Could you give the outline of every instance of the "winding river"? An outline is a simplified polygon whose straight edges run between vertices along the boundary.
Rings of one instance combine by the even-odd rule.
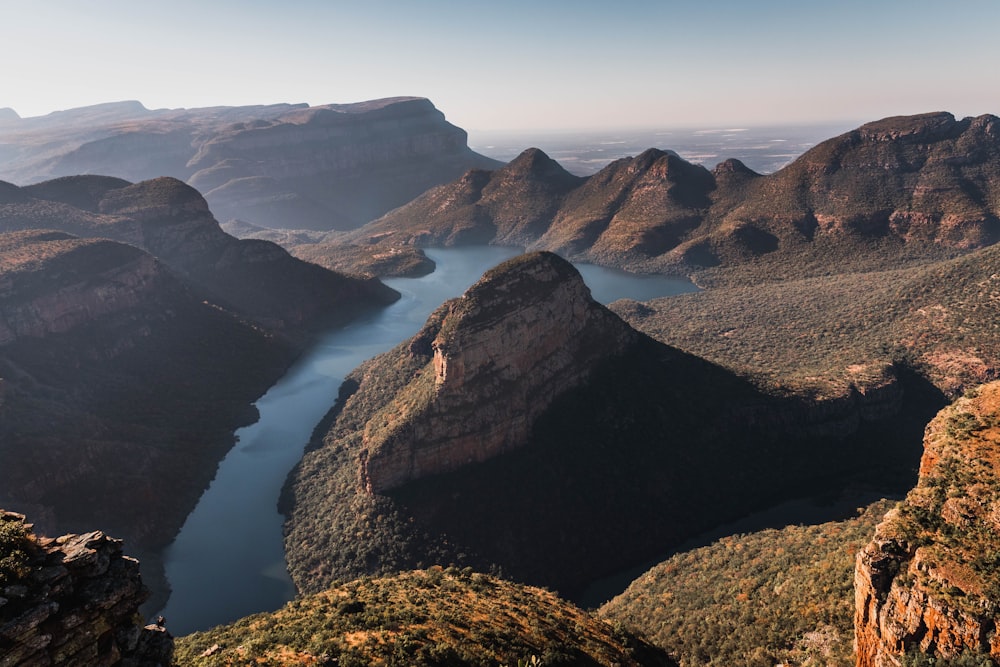
[[[416,333],[433,310],[446,300],[459,295],[489,268],[522,251],[513,248],[469,247],[426,251],[438,266],[431,275],[415,279],[392,279],[384,281],[403,295],[395,304],[327,334],[284,375],[256,404],[261,418],[254,424],[237,431],[238,442],[220,465],[216,476],[164,556],[166,573],[172,591],[162,615],[168,619],[170,631],[178,636],[234,620],[255,612],[275,610],[296,594],[285,567],[282,532],[283,517],[276,510],[277,497],[288,473],[298,460],[315,426],[333,404],[344,377],[359,364]],[[638,276],[591,265],[578,266],[595,299],[605,304],[624,297],[642,300],[696,290],[688,281],[656,276]]]

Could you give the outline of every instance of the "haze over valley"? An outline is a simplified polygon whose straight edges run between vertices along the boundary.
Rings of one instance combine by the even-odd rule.
[[[76,3],[54,0],[44,9],[8,6],[0,23],[0,53],[8,65],[0,101],[0,665],[206,666],[210,665],[998,667],[1000,659],[1000,99],[989,66],[1000,59],[996,1],[880,3],[672,2],[349,3]]]

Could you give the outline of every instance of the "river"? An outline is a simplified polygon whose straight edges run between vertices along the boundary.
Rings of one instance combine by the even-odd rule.
[[[257,422],[236,432],[238,442],[221,463],[215,478],[164,555],[166,575],[172,592],[162,613],[172,633],[178,636],[232,621],[255,612],[275,610],[293,597],[295,590],[285,568],[282,532],[283,517],[277,512],[277,498],[286,476],[300,458],[314,428],[334,402],[344,377],[362,362],[414,335],[438,305],[460,294],[491,267],[522,252],[514,248],[470,247],[426,250],[438,267],[429,275],[414,279],[391,279],[383,281],[401,293],[403,298],[389,307],[328,333],[285,374],[256,404],[260,417]],[[597,301],[605,303],[624,297],[641,300],[696,290],[688,281],[658,276],[638,276],[590,265],[577,266]]]

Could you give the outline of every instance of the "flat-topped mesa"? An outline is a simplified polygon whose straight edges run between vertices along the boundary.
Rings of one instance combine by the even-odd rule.
[[[380,493],[419,478],[454,470],[471,463],[481,462],[527,443],[533,423],[560,394],[582,383],[599,363],[622,354],[639,336],[608,310],[594,301],[578,272],[566,261],[551,253],[531,253],[512,259],[490,271],[463,295],[441,307],[409,345],[413,353],[432,354],[432,363],[366,425],[359,481],[368,493]]]
[[[995,661],[1000,659],[1000,638],[996,630],[1000,615],[1000,571],[997,567],[1000,536],[1000,381],[980,387],[940,412],[927,428],[918,484],[898,507],[886,515],[870,544],[858,553],[855,574],[855,625],[858,667],[896,667],[901,657],[915,652],[954,661],[961,656],[986,654]]]

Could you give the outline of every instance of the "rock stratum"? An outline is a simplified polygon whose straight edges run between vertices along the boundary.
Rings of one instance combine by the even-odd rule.
[[[141,626],[138,610],[149,594],[141,579],[138,561],[122,554],[122,541],[109,537],[100,531],[64,535],[58,538],[35,537],[21,515],[0,510],[0,524],[19,524],[17,541],[5,539],[0,544],[0,562],[5,562],[16,550],[22,561],[21,576],[6,581],[0,578],[0,665],[7,667],[34,665],[149,667],[168,667],[172,664],[173,640],[161,625]],[[7,525],[2,525],[4,539],[13,533]]]
[[[981,654],[1000,661],[1000,639],[997,635],[1000,594],[1000,575],[997,568],[1000,497],[1000,383],[990,383],[970,392],[940,413],[927,427],[918,483],[897,508],[889,512],[876,530],[873,540],[858,554],[855,573],[857,660],[858,667],[895,667],[903,655],[916,653],[952,660]]]
[[[687,162],[674,153],[655,149],[611,163],[599,173],[584,179],[572,176],[537,149],[529,149],[511,163],[495,171],[474,170],[450,184],[439,186],[355,232],[321,241],[329,245],[431,246],[470,243],[491,243],[554,251],[568,258],[643,272],[695,274],[701,284],[771,280],[854,270],[872,270],[914,260],[939,259],[997,242],[1000,228],[1000,120],[990,115],[958,120],[946,112],[879,120],[817,145],[783,169],[768,175],[757,174],[735,159],[724,161],[711,170]],[[726,276],[729,267],[740,267],[735,276]]]
[[[313,107],[304,104],[147,110],[138,102],[109,103],[25,119],[9,113],[0,118],[0,178],[22,184],[84,173],[105,174],[136,182],[169,175],[200,189],[220,219],[237,218],[273,228],[352,229],[404,203],[430,187],[455,179],[470,168],[496,168],[500,163],[469,150],[465,131],[447,122],[443,114],[424,98],[398,97],[351,104],[331,104]]]
[[[913,407],[922,397],[885,376],[829,398],[769,391],[726,369],[644,336],[592,300],[577,271],[551,253],[529,253],[492,269],[462,297],[443,305],[413,339],[359,367],[345,382],[337,405],[320,425],[302,461],[289,477],[281,503],[286,516],[286,554],[294,581],[302,592],[316,592],[334,580],[450,563],[500,571],[513,579],[554,587],[571,598],[593,579],[652,558],[684,539],[749,510],[822,488],[837,489],[850,480],[916,464],[922,411]]]

